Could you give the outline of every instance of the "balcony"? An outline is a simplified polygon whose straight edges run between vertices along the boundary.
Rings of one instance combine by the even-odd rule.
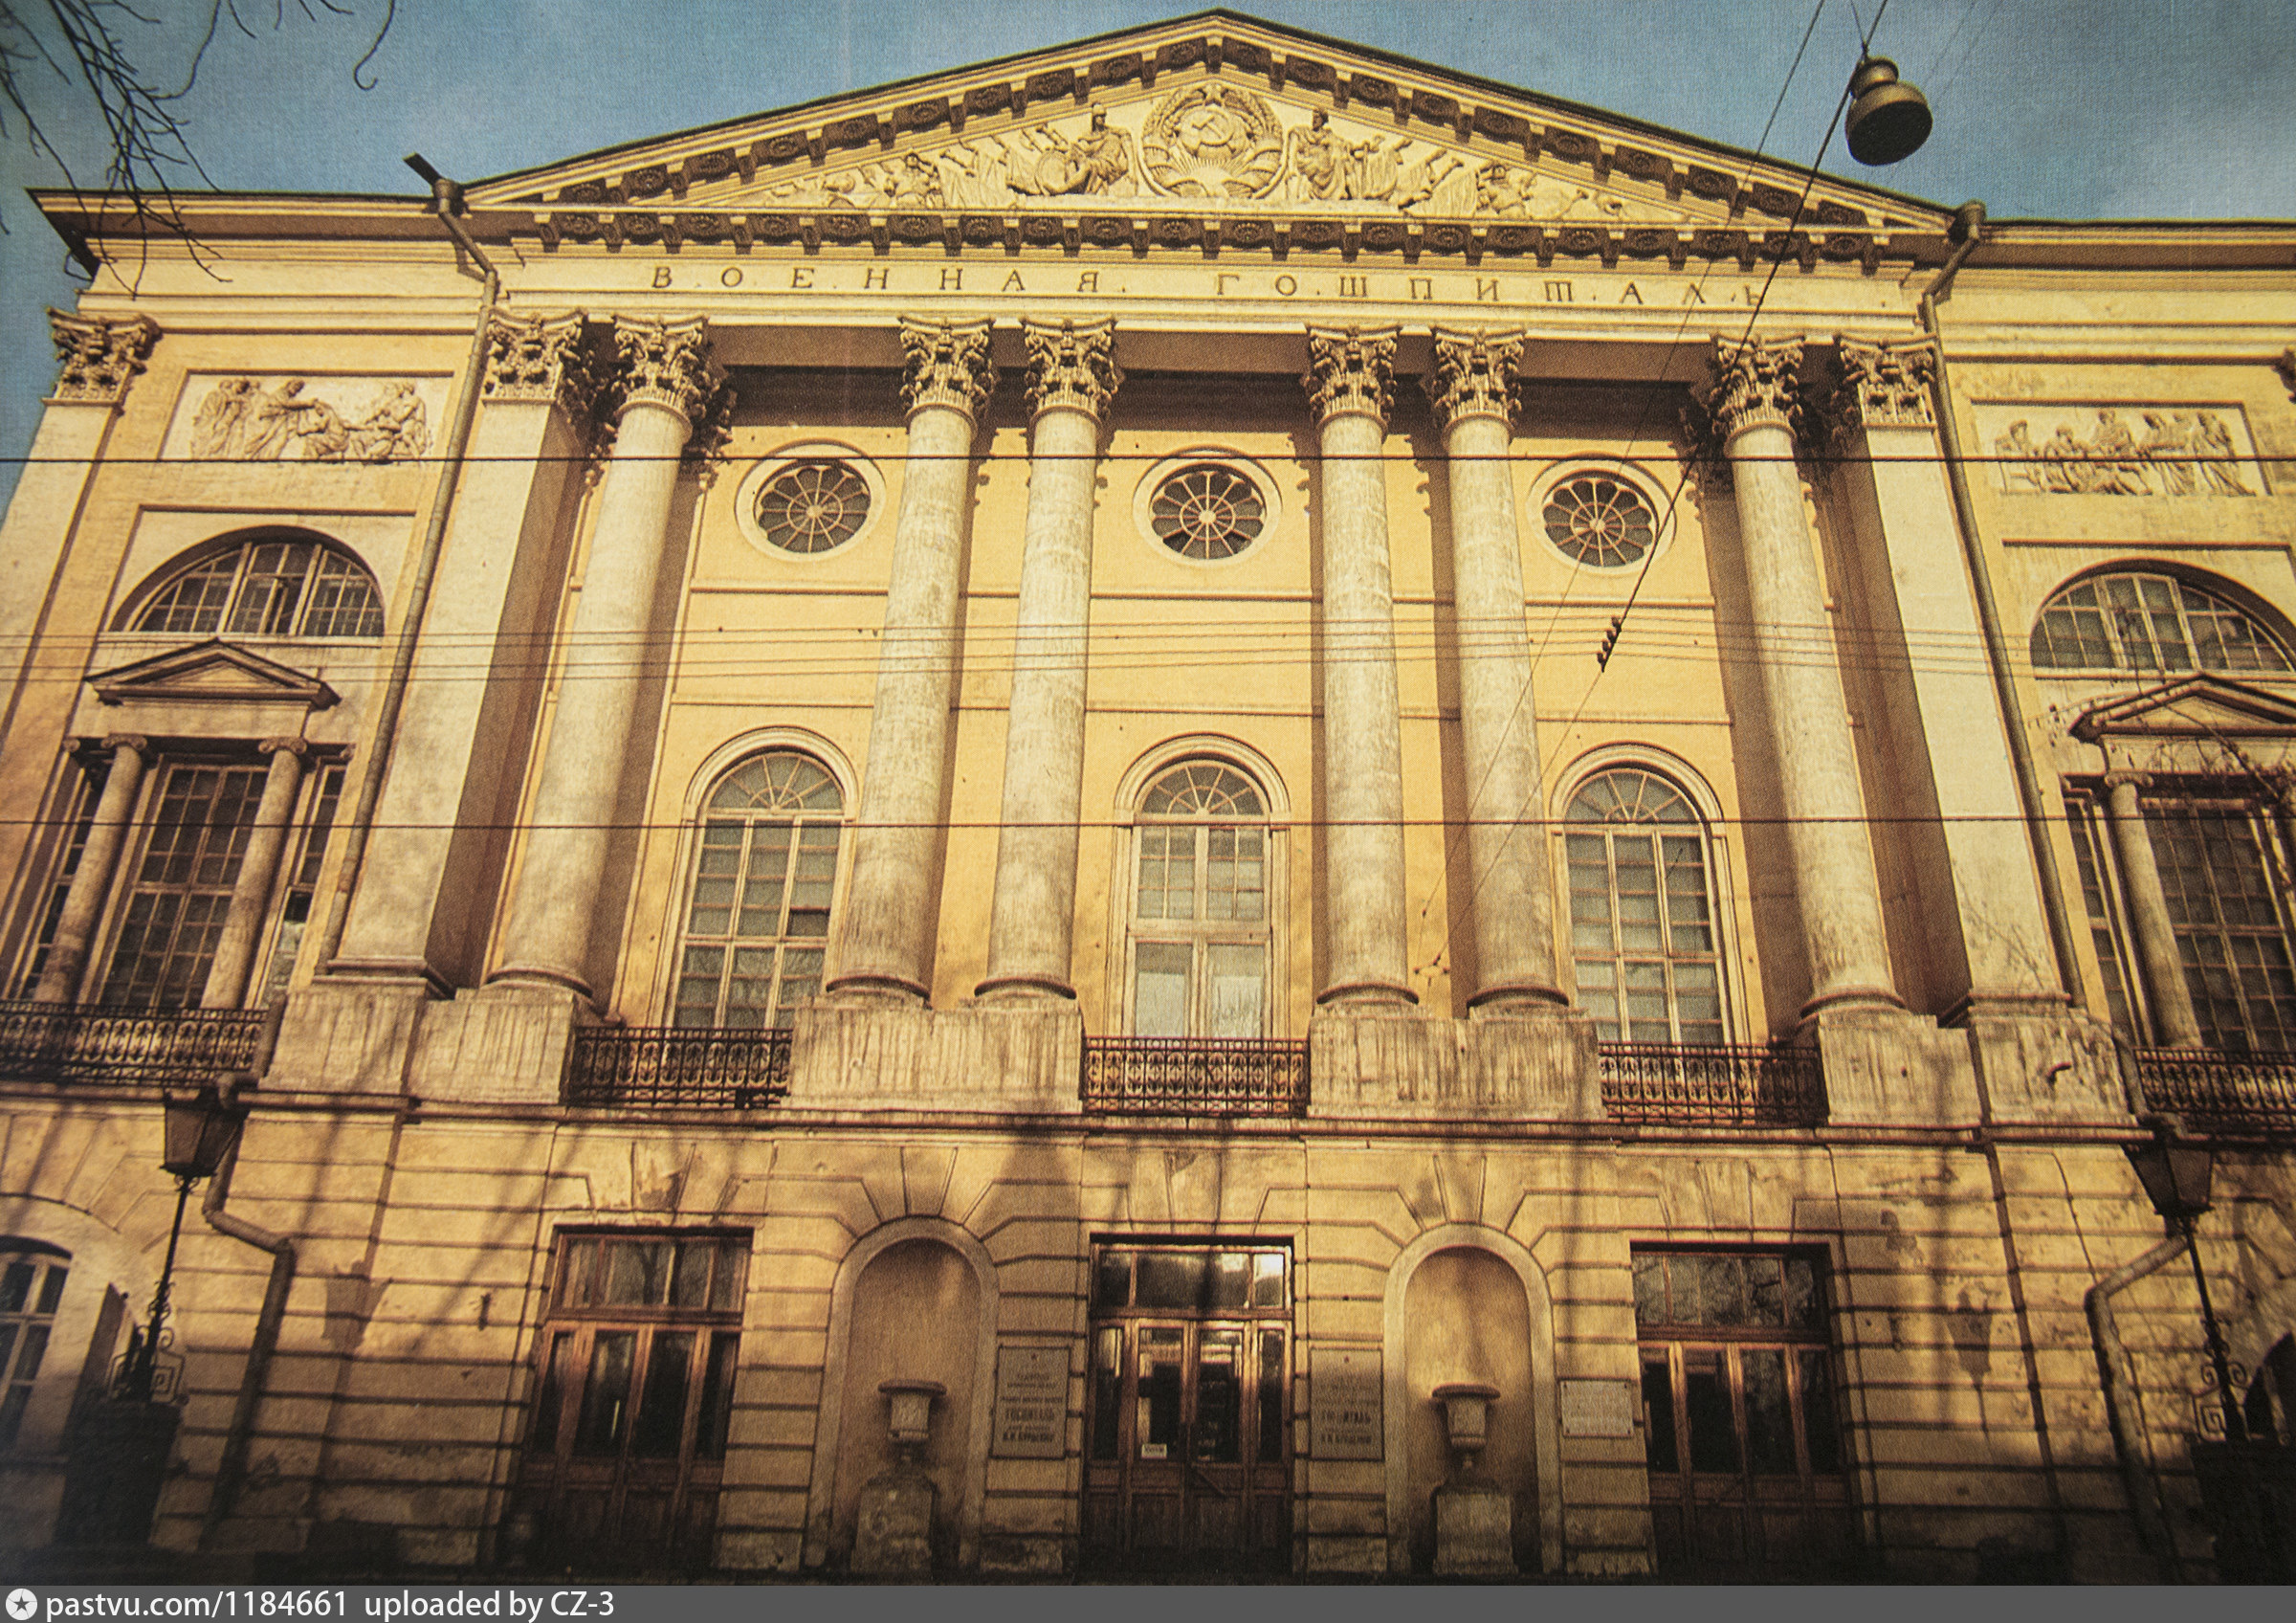
[[[2212,1133],[2250,1136],[2296,1136],[2296,1054],[2266,1052],[2236,1054],[2182,1049],[2136,1050],[2134,1055],[2145,1105],[2152,1111],[2178,1113],[2189,1127]]]
[[[772,1104],[786,1093],[790,1064],[790,1032],[785,1028],[753,1029],[591,1026],[575,1032],[563,1098],[567,1105],[609,1109],[746,1109]]]
[[[267,1010],[131,1011],[104,1006],[14,1001],[0,1003],[0,1079],[139,1085],[208,1081],[217,1072],[252,1070],[261,1050]]]
[[[1204,1116],[1297,1117],[1305,1115],[1309,1093],[1308,1044],[1274,1040],[1116,1037],[1086,1037],[1083,1050],[1082,1101],[1086,1112]]]
[[[1825,1099],[1820,1056],[1815,1048],[1744,1045],[1676,1045],[1605,1042],[1600,1045],[1600,1082],[1604,1111],[1613,1122],[1640,1125],[1720,1127],[1781,1127],[1817,1125],[1825,1119]]]

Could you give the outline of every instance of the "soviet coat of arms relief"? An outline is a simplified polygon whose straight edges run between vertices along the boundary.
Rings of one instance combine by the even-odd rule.
[[[756,201],[789,209],[1004,210],[1091,198],[1122,199],[1136,205],[1246,205],[1457,219],[1485,218],[1668,225],[1691,220],[1667,198],[1597,184],[1581,166],[1546,158],[1535,164],[1502,160],[1395,127],[1394,122],[1303,107],[1232,83],[1202,82],[1161,96],[1079,109],[1014,128],[972,133],[909,151],[740,190]]]

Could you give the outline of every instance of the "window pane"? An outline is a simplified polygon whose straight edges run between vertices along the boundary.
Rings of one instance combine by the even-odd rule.
[[[1177,1037],[1188,1034],[1187,988],[1191,950],[1187,944],[1139,943],[1136,948],[1134,1034],[1150,1037]]]
[[[727,1236],[716,1242],[716,1262],[710,1290],[709,1308],[722,1313],[740,1309],[750,1242],[746,1236]]]
[[[1195,1309],[1203,1303],[1208,1256],[1203,1252],[1146,1252],[1137,1256],[1137,1306],[1147,1307]]]
[[[1211,1463],[1241,1463],[1241,1440],[1244,1332],[1238,1328],[1205,1328],[1200,1331],[1197,1363],[1196,1418],[1191,1457],[1198,1461]]]
[[[1662,1354],[1645,1359],[1642,1366],[1642,1396],[1645,1409],[1646,1468],[1653,1473],[1672,1474],[1680,1470],[1676,1434],[1676,1420],[1668,1360]]]
[[[1254,1275],[1251,1293],[1251,1305],[1255,1308],[1281,1308],[1285,1303],[1284,1289],[1287,1256],[1281,1252],[1257,1254],[1254,1260]]]
[[[1283,1459],[1286,1395],[1284,1373],[1283,1332],[1266,1328],[1260,1332],[1260,1358],[1256,1458],[1263,1463],[1277,1463]]]
[[[1094,1274],[1093,1305],[1099,1308],[1120,1308],[1130,1305],[1132,1257],[1130,1253],[1111,1251],[1102,1253],[1097,1261]]]
[[[643,1394],[632,1432],[631,1455],[640,1458],[675,1458],[680,1452],[695,1341],[692,1331],[659,1331],[652,1336]]]
[[[1241,1310],[1247,1305],[1251,1258],[1247,1252],[1218,1252],[1210,1259],[1209,1288],[1205,1305],[1216,1310]]]
[[[1113,1460],[1118,1457],[1120,1418],[1118,1409],[1124,1332],[1121,1326],[1104,1326],[1095,1333],[1093,1371],[1093,1428],[1089,1453],[1094,1460]]]
[[[623,1435],[636,1340],[634,1331],[601,1332],[595,1338],[573,1446],[575,1454],[593,1456],[618,1455]]]
[[[1183,1330],[1175,1326],[1142,1326],[1136,1423],[1136,1438],[1141,1459],[1164,1459],[1170,1457],[1170,1449],[1180,1439]]]
[[[1842,1468],[1840,1437],[1832,1392],[1830,1357],[1823,1351],[1809,1348],[1799,1354],[1802,1416],[1806,1445],[1813,1472],[1838,1474]]]
[[[1666,1260],[1663,1256],[1637,1255],[1632,1261],[1635,1308],[1638,1324],[1668,1323],[1665,1278]]]
[[[1744,1348],[1740,1354],[1745,1408],[1749,1465],[1755,1475],[1792,1476],[1799,1473],[1786,1391],[1785,1352],[1775,1348]]]
[[[1210,1001],[1209,1035],[1220,1038],[1257,1038],[1263,1034],[1263,1002],[1265,979],[1265,948],[1259,945],[1218,944],[1209,947]]]
[[[565,1389],[572,1376],[572,1362],[575,1337],[572,1332],[562,1331],[553,1337],[549,1355],[537,1397],[532,1447],[539,1452],[549,1453],[555,1450],[560,1431],[561,1413]]]
[[[1691,1468],[1694,1472],[1738,1472],[1740,1456],[1730,1390],[1722,1354],[1718,1351],[1695,1351],[1685,1353],[1685,1391]]]
[[[721,1459],[725,1455],[730,1422],[731,1399],[740,1339],[737,1333],[720,1331],[712,1335],[704,1382],[696,1417],[695,1456],[699,1459]]]
[[[1820,1298],[1814,1265],[1806,1257],[1788,1257],[1784,1266],[1784,1303],[1786,1323],[1795,1328],[1815,1330],[1823,1328],[1822,1303]]]

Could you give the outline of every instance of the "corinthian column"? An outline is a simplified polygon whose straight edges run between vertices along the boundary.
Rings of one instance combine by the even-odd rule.
[[[999,847],[985,977],[978,996],[1074,998],[1070,981],[1084,741],[1086,663],[1097,443],[1102,417],[1122,377],[1113,358],[1114,321],[1022,325],[1029,362],[1032,457],[1018,608]]]
[[[76,1000],[96,929],[110,893],[114,872],[138,796],[150,745],[144,737],[113,734],[101,745],[112,754],[111,764],[33,997],[39,1002],[70,1003]]]
[[[299,737],[264,740],[260,749],[270,757],[265,782],[202,995],[203,1008],[236,1009],[243,1002],[302,779],[308,746]]]
[[[503,938],[504,961],[489,981],[555,984],[589,997],[585,962],[607,847],[608,824],[621,785],[647,651],[651,611],[682,456],[697,417],[720,389],[699,317],[671,322],[621,317],[614,322],[609,400],[615,437],[601,478],[589,554],[571,624],[556,712],[532,808],[531,828]]]
[[[1707,406],[1720,434],[1733,487],[1768,724],[1787,823],[1786,834],[1813,985],[1803,1015],[1840,1007],[1903,1006],[1892,989],[1879,891],[1843,687],[1836,664],[1813,652],[1813,636],[1827,621],[1796,458],[1801,340],[1734,342],[1715,340],[1716,385]]]
[[[2143,818],[2139,790],[2151,787],[2152,778],[2140,772],[2115,771],[2105,776],[2107,819],[2120,867],[2123,898],[2132,928],[2137,960],[2157,1041],[2164,1047],[2197,1049],[2205,1046],[2152,843]]]
[[[902,389],[910,412],[902,497],[895,527],[879,669],[858,812],[854,866],[838,973],[829,990],[925,1000],[929,994],[926,974],[931,882],[946,784],[946,751],[955,681],[959,576],[972,469],[970,450],[979,414],[994,387],[986,321],[948,323],[902,320],[899,336],[907,359]]]
[[[1545,836],[1536,823],[1523,829],[1516,819],[1539,807],[1539,767],[1513,487],[1510,470],[1511,386],[1523,343],[1519,329],[1454,333],[1438,327],[1434,334],[1437,368],[1424,385],[1445,438],[1456,608],[1462,733],[1469,796],[1468,839],[1477,981],[1468,1005],[1509,1012],[1565,1003],[1556,984],[1552,910]]]
[[[1319,430],[1319,512],[1322,537],[1323,757],[1321,794],[1326,822],[1325,884],[1331,977],[1317,1002],[1380,1005],[1415,1004],[1408,983],[1400,721],[1382,460],[1396,329],[1309,328],[1311,369],[1303,379]]]

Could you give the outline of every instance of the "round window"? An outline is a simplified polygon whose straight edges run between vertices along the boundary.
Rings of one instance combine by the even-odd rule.
[[[825,553],[844,544],[860,531],[870,512],[871,487],[856,470],[843,461],[810,458],[791,462],[775,473],[759,491],[755,509],[758,525],[769,545],[787,552],[806,554]]]
[[[1636,486],[1607,473],[1588,472],[1566,477],[1550,491],[1541,515],[1549,538],[1563,553],[1591,567],[1618,567],[1637,563],[1652,548],[1658,522],[1649,502]]]
[[[1228,559],[1242,552],[1261,535],[1267,506],[1256,485],[1237,470],[1215,463],[1197,463],[1182,468],[1164,478],[1157,487],[1150,502],[1150,524],[1158,540],[1177,554],[1198,560]]]

